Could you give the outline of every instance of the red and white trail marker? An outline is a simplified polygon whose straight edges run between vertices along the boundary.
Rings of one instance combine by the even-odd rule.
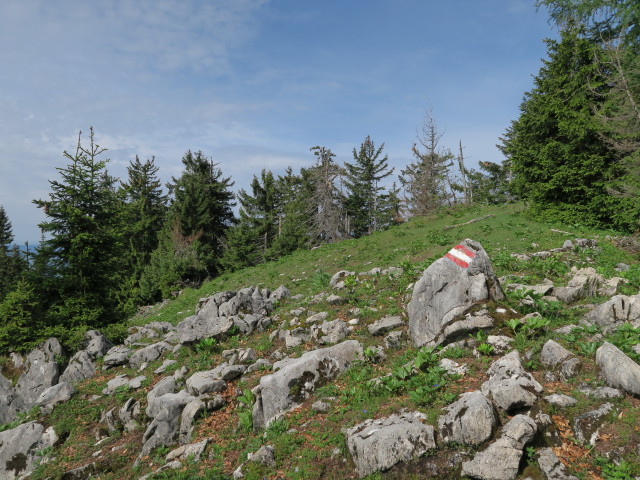
[[[470,263],[476,255],[475,253],[462,245],[457,245],[444,256],[449,259],[455,263],[459,266],[463,268],[468,268]]]

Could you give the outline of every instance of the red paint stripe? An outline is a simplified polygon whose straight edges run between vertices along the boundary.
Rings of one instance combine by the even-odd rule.
[[[448,253],[444,256],[449,259],[455,263],[459,266],[463,268],[468,268],[469,264],[458,258],[454,256],[449,253]]]
[[[475,253],[462,245],[458,245],[454,247],[454,248],[462,252],[471,258],[473,258],[477,255]]]

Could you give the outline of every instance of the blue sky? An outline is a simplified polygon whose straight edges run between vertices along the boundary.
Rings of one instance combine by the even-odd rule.
[[[309,148],[318,144],[332,149],[338,162],[352,161],[352,151],[370,134],[376,145],[383,144],[396,173],[411,160],[411,146],[429,108],[444,135],[440,146],[456,149],[461,139],[470,168],[480,161],[502,161],[495,143],[516,116],[523,93],[529,89],[547,51],[542,39],[557,36],[543,11],[537,11],[530,0],[321,0],[98,0],[91,2],[76,0],[0,0],[0,202],[8,213],[18,243],[39,241],[38,223],[45,218],[30,200],[49,197],[49,181],[60,178],[55,168],[64,166],[63,150],[73,151],[78,133],[94,127],[98,143],[108,149],[109,173],[125,179],[127,163],[137,155],[144,159],[154,155],[164,183],[181,172],[181,156],[188,150],[200,150],[217,161],[225,176],[231,176],[238,188],[247,188],[253,174],[266,167],[279,174],[290,164],[296,171],[315,162]]]

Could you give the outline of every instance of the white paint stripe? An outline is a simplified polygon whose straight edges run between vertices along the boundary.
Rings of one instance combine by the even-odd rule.
[[[471,263],[473,259],[474,258],[470,257],[461,251],[454,248],[449,251],[449,254],[467,263]]]

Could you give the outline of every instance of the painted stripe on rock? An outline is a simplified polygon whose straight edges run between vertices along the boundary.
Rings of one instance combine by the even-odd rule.
[[[457,245],[444,256],[449,259],[455,263],[459,266],[463,268],[468,268],[471,262],[475,256],[475,253],[465,247],[461,245]]]

